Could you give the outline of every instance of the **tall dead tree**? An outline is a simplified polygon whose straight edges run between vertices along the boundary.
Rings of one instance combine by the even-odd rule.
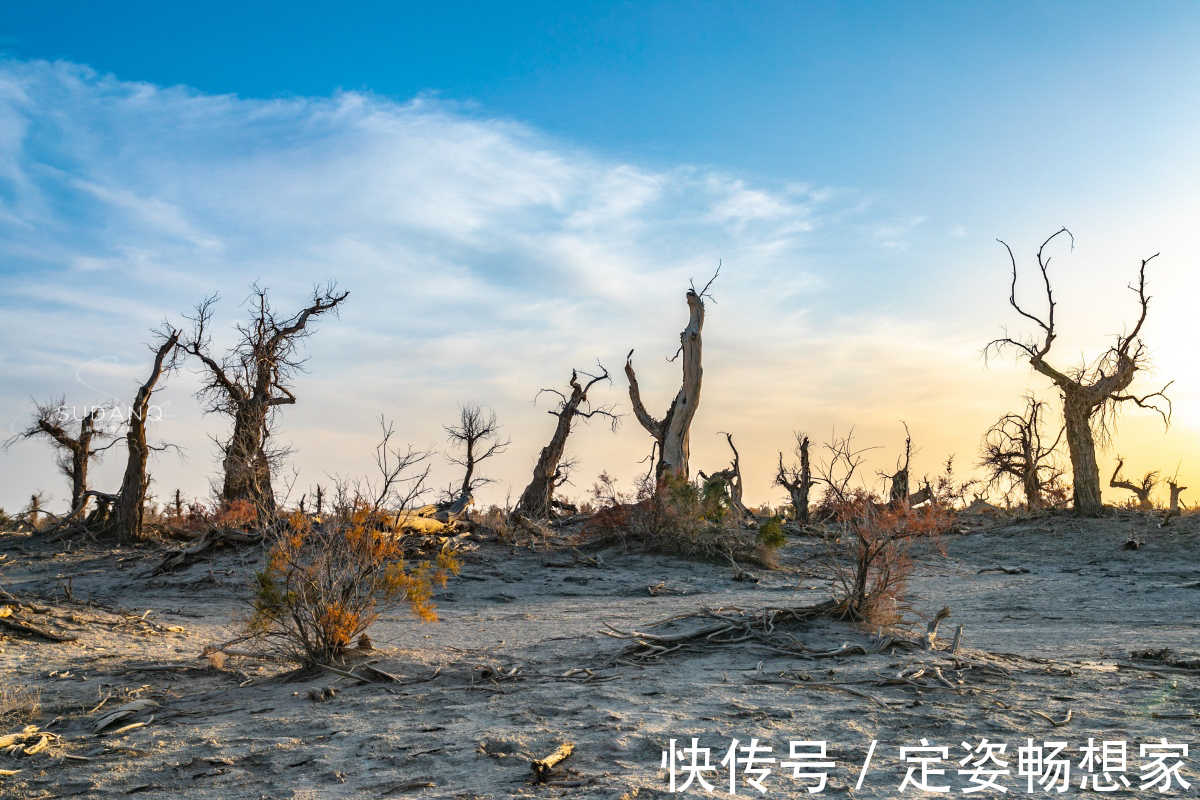
[[[1103,514],[1097,456],[1097,437],[1106,442],[1112,417],[1121,403],[1129,402],[1157,411],[1169,426],[1170,403],[1163,390],[1141,397],[1126,393],[1137,373],[1148,368],[1147,347],[1139,337],[1148,312],[1145,275],[1146,265],[1159,254],[1142,260],[1136,286],[1128,287],[1137,294],[1140,311],[1137,323],[1128,334],[1117,335],[1115,344],[1090,365],[1063,370],[1050,365],[1046,360],[1057,334],[1055,327],[1055,306],[1048,271],[1050,260],[1044,253],[1046,246],[1062,233],[1074,238],[1064,227],[1044,241],[1037,251],[1037,260],[1045,290],[1048,309],[1045,319],[1027,311],[1016,301],[1017,264],[1011,249],[1003,242],[1012,263],[1012,279],[1009,303],[1019,314],[1040,328],[1040,333],[1023,340],[1004,337],[989,343],[984,353],[1012,348],[1027,357],[1032,368],[1052,381],[1062,394],[1066,436],[1073,474],[1073,506],[1077,513],[1092,516]],[[1166,403],[1166,410],[1154,405],[1153,397]]]
[[[648,413],[641,399],[639,386],[631,361],[633,350],[628,353],[625,370],[629,383],[630,398],[635,417],[654,439],[657,445],[657,460],[655,466],[656,489],[661,490],[667,477],[687,482],[689,476],[690,427],[698,406],[702,379],[702,332],[705,308],[703,299],[719,272],[720,268],[701,291],[697,292],[693,286],[687,291],[686,298],[689,310],[689,322],[680,335],[680,347],[672,361],[682,356],[683,379],[681,387],[662,419],[658,421]]]
[[[149,454],[152,449],[147,440],[147,424],[149,420],[150,400],[162,375],[173,370],[176,363],[176,349],[181,332],[168,326],[161,333],[161,341],[155,352],[155,357],[149,377],[139,388],[130,408],[126,434],[127,464],[118,494],[104,496],[94,493],[102,501],[111,502],[111,513],[107,510],[96,520],[102,523],[99,532],[115,536],[120,542],[132,542],[139,537],[143,526],[145,503],[149,481],[146,471]]]
[[[91,462],[104,448],[93,449],[93,441],[112,438],[103,428],[97,428],[96,423],[107,409],[103,406],[92,409],[79,419],[80,426],[78,435],[72,435],[67,429],[67,425],[74,420],[74,413],[65,403],[65,397],[58,400],[35,404],[34,416],[30,425],[5,443],[5,449],[16,441],[40,437],[46,437],[59,452],[55,462],[60,470],[71,482],[71,510],[81,509],[86,500],[88,470]]]
[[[1033,510],[1044,507],[1044,495],[1047,488],[1057,484],[1063,473],[1055,462],[1054,457],[1063,434],[1062,426],[1052,442],[1048,441],[1043,429],[1044,416],[1049,411],[1045,403],[1027,394],[1024,414],[1012,413],[1002,416],[984,435],[980,465],[986,472],[988,483],[993,486],[1007,483],[1006,498],[1015,486],[1021,486],[1028,509]]]
[[[481,462],[505,451],[511,443],[510,439],[501,439],[496,415],[493,409],[486,409],[472,402],[460,406],[459,425],[443,426],[452,448],[462,449],[462,456],[446,455],[450,463],[464,467],[464,475],[458,491],[449,491],[446,501],[438,505],[443,510],[454,514],[463,512],[474,501],[474,492],[478,487],[494,482],[494,479],[476,475],[476,469]]]
[[[578,371],[573,370],[569,382],[571,391],[569,395],[554,389],[543,389],[538,393],[549,393],[557,396],[559,401],[556,407],[547,413],[557,418],[555,429],[550,441],[541,451],[534,467],[531,480],[522,493],[513,512],[532,519],[546,519],[552,516],[553,495],[555,490],[566,478],[562,466],[568,438],[576,418],[587,420],[598,415],[609,419],[613,432],[617,427],[620,418],[613,413],[612,406],[591,409],[587,394],[596,383],[610,379],[607,370],[601,366],[601,375],[583,373],[586,383],[581,382]]]
[[[783,452],[779,452],[779,464],[775,483],[788,491],[791,501],[796,522],[806,524],[810,521],[809,502],[809,495],[814,483],[811,470],[809,453],[810,443],[809,437],[803,433],[795,433],[796,445],[794,451],[799,460],[799,465],[785,468],[783,458]]]
[[[228,439],[219,443],[223,458],[222,501],[248,500],[253,503],[261,522],[274,517],[276,505],[272,485],[274,469],[287,452],[271,446],[271,424],[278,407],[297,402],[289,383],[303,364],[298,352],[300,343],[314,331],[308,326],[315,318],[337,309],[349,292],[337,292],[333,283],[314,291],[307,306],[291,317],[280,319],[269,305],[266,288],[252,287],[250,321],[236,326],[240,341],[218,361],[211,353],[211,334],[208,330],[217,296],[209,297],[198,306],[191,331],[181,344],[184,350],[201,361],[206,380],[198,394],[208,410],[233,418],[233,431]]]
[[[1120,476],[1123,466],[1123,458],[1118,456],[1117,465],[1110,481],[1110,487],[1125,489],[1134,493],[1138,504],[1138,510],[1145,511],[1153,510],[1154,506],[1150,497],[1151,493],[1158,482],[1159,473],[1157,471],[1147,472],[1138,484],[1133,483]]]

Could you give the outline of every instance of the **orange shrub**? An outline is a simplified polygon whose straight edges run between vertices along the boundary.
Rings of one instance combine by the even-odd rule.
[[[286,518],[284,527],[269,547],[266,567],[258,572],[248,633],[267,642],[274,649],[308,667],[340,661],[350,646],[384,611],[406,603],[421,621],[436,621],[432,597],[434,586],[444,586],[449,575],[458,573],[459,563],[452,553],[440,553],[433,562],[423,561],[411,566],[405,560],[403,538],[386,523],[386,517],[359,505],[339,524],[315,525],[308,516],[296,511]]]
[[[842,529],[831,559],[835,581],[841,589],[843,614],[850,618],[878,625],[890,626],[900,622],[903,599],[913,567],[910,548],[915,539],[931,540],[940,548],[939,536],[954,525],[953,511],[936,503],[914,509],[906,504],[893,507],[880,504],[875,496],[862,490],[856,490],[843,500],[827,498],[824,502],[831,520]]]

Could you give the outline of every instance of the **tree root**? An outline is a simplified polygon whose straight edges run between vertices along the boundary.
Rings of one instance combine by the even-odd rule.
[[[677,615],[649,626],[654,627],[681,620],[704,617],[718,621],[680,634],[655,634],[637,630],[625,631],[608,623],[598,632],[613,638],[630,640],[634,642],[604,663],[603,667],[615,663],[644,663],[654,661],[670,653],[689,647],[721,646],[750,642],[778,650],[777,639],[787,635],[777,627],[832,615],[840,605],[836,601],[831,600],[812,606],[781,608],[766,608],[753,611],[746,611],[738,608],[704,609],[698,612]],[[797,651],[782,651],[798,655],[821,656],[804,651],[797,642]]]

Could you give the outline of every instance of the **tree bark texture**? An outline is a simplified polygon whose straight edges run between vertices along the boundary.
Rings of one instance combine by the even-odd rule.
[[[581,416],[589,417],[598,412],[611,417],[611,413],[603,409],[592,411],[581,410],[588,401],[587,393],[595,383],[608,377],[607,370],[600,376],[595,376],[585,385],[580,383],[577,372],[573,370],[569,383],[572,392],[569,396],[563,395],[558,410],[549,412],[556,417],[555,429],[550,441],[541,451],[530,481],[522,493],[514,511],[532,519],[547,519],[551,516],[554,490],[561,484],[563,477],[560,466],[566,450],[566,444],[576,417]]]
[[[110,531],[122,542],[132,542],[140,536],[144,517],[144,509],[148,483],[146,469],[150,449],[147,442],[146,422],[150,399],[157,383],[164,370],[164,363],[175,347],[179,338],[179,331],[172,331],[158,348],[150,376],[139,389],[130,410],[126,443],[128,455],[126,468],[119,493],[113,505],[110,520]]]
[[[689,477],[690,427],[698,406],[702,381],[702,342],[701,335],[704,319],[704,302],[694,290],[689,290],[686,296],[689,312],[689,322],[680,335],[683,376],[682,385],[662,420],[657,420],[648,413],[642,401],[637,380],[631,361],[632,350],[627,358],[625,369],[630,384],[630,398],[636,418],[658,443],[658,459],[655,466],[656,483],[660,490],[667,477],[687,482]]]

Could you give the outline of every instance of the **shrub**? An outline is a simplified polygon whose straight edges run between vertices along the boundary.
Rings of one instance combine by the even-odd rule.
[[[760,544],[770,548],[777,549],[783,546],[787,543],[787,537],[782,527],[782,519],[777,515],[770,518],[759,527],[757,539]]]
[[[41,711],[39,690],[21,685],[11,685],[0,688],[0,730],[13,726],[25,724],[34,721]]]
[[[615,539],[627,547],[632,541],[649,551],[676,554],[684,557],[727,562],[749,561],[768,567],[774,566],[773,547],[742,530],[734,521],[729,509],[722,481],[711,481],[701,485],[679,478],[667,477],[657,491],[650,481],[643,480],[634,494],[618,491],[614,478],[602,473],[592,491],[600,510],[595,513],[584,530],[584,536]]]
[[[257,573],[252,612],[247,633],[268,643],[274,650],[308,667],[341,661],[354,639],[363,633],[383,612],[406,603],[421,621],[437,620],[431,600],[434,586],[444,586],[449,575],[458,573],[459,563],[452,553],[440,553],[432,560],[409,565],[404,558],[404,539],[388,525],[386,516],[360,504],[341,522],[316,527],[308,516],[298,512],[290,515],[269,547],[266,567]]]
[[[177,511],[174,505],[168,506],[166,513],[161,519],[166,528],[188,537],[198,537],[213,529],[249,531],[254,530],[258,524],[258,516],[253,502],[246,499],[238,499],[210,507],[201,502],[181,504]]]
[[[841,530],[829,560],[839,589],[842,616],[882,626],[894,626],[902,620],[903,600],[913,565],[910,549],[915,540],[931,540],[940,547],[938,537],[954,524],[953,512],[935,503],[915,510],[906,504],[893,507],[880,504],[874,495],[858,488],[840,500],[827,497],[823,502],[828,508],[833,524]]]

